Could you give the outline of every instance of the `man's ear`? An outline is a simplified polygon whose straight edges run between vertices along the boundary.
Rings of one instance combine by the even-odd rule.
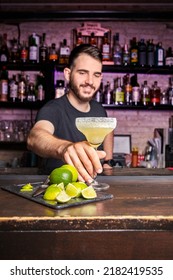
[[[64,69],[64,76],[67,82],[71,81],[70,80],[70,75],[71,71],[70,68],[66,67]]]

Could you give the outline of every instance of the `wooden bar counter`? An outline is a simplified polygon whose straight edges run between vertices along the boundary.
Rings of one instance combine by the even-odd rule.
[[[149,171],[142,175],[139,170],[125,172],[120,170],[113,170],[105,173],[98,177],[99,181],[108,182],[111,187],[106,192],[114,195],[111,199],[79,206],[57,210],[47,207],[0,189],[0,259],[97,259],[117,259],[121,260],[130,259],[166,259],[173,259],[173,171],[161,171],[159,175],[155,172]],[[4,175],[0,175],[0,186],[40,181],[44,180],[47,176],[39,175]]]

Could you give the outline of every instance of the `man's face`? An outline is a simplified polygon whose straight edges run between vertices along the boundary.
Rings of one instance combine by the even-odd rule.
[[[70,89],[79,100],[83,102],[87,102],[91,100],[98,89],[99,89],[102,77],[102,64],[97,60],[93,58],[86,54],[82,54],[76,59],[70,75],[69,85]]]

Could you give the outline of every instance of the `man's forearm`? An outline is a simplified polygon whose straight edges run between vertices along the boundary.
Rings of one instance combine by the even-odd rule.
[[[28,137],[27,141],[27,145],[28,149],[33,151],[35,153],[42,157],[47,158],[45,157],[58,158],[62,158],[62,155],[64,150],[71,142],[64,140],[58,138],[53,135],[51,135],[46,131],[33,130]]]

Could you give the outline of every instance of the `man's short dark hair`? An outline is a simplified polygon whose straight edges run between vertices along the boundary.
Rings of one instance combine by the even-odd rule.
[[[96,47],[89,44],[82,44],[80,45],[75,47],[71,52],[71,53],[69,57],[69,68],[70,68],[74,65],[74,61],[82,54],[86,54],[99,61],[102,63],[102,54],[100,50]]]

